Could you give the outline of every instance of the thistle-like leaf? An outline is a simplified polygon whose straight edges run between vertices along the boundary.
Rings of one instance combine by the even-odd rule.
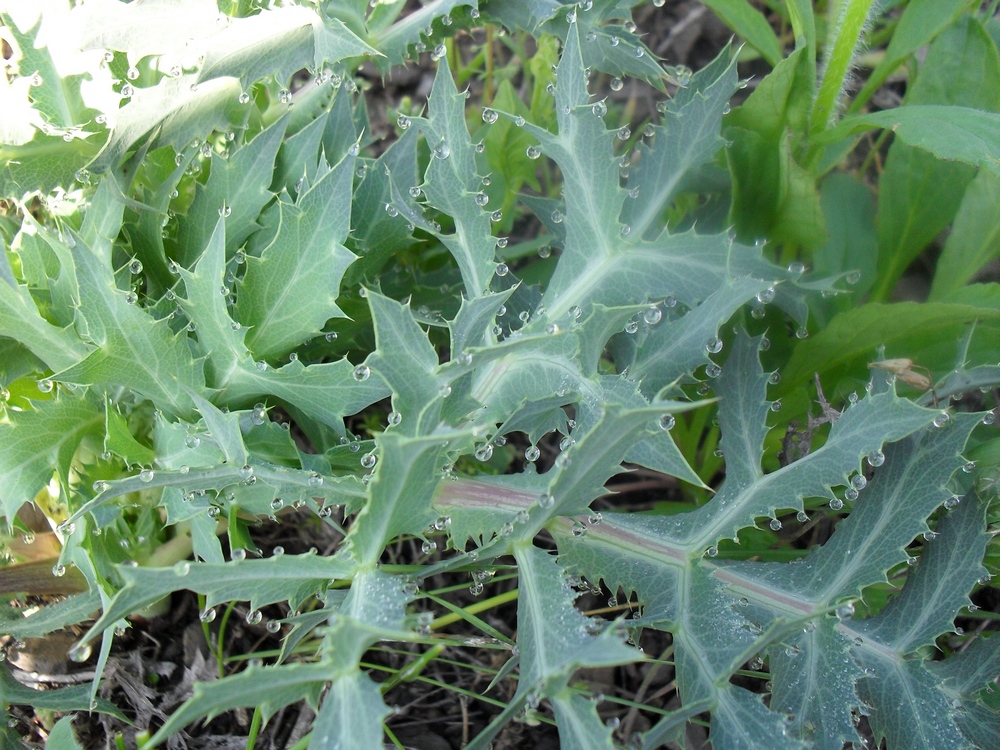
[[[236,310],[240,323],[251,328],[245,343],[257,357],[270,358],[285,354],[303,341],[320,333],[328,318],[344,316],[336,303],[341,278],[354,257],[343,244],[350,229],[351,195],[354,159],[350,154],[293,203],[279,202],[281,220],[276,236],[260,257],[248,257],[246,274],[239,288]]]
[[[8,411],[4,422],[0,424],[0,442],[4,446],[0,454],[0,481],[5,489],[0,507],[10,526],[22,504],[32,501],[37,493],[58,473],[63,487],[69,487],[69,475],[71,461],[82,440],[88,436],[99,435],[103,430],[104,414],[85,399],[61,395],[50,402],[33,402],[31,411]]]

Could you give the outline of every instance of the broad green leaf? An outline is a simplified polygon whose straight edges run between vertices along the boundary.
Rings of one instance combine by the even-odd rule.
[[[812,101],[815,72],[805,49],[799,49],[778,65],[741,107],[735,109],[726,117],[724,134],[731,144],[727,152],[733,180],[733,203],[730,214],[739,236],[747,242],[762,237],[815,247],[823,241],[825,234],[815,178],[794,160],[790,141],[792,134],[805,131]]]
[[[813,271],[817,276],[825,277],[848,274],[848,281],[854,281],[842,307],[855,306],[857,297],[869,290],[875,279],[875,264],[877,256],[877,242],[875,224],[875,204],[870,189],[854,177],[845,173],[837,172],[824,179],[821,186],[821,199],[829,240],[813,252]],[[851,277],[854,273],[858,274],[857,278]]]
[[[643,143],[637,148],[641,155],[637,165],[630,171],[627,188],[639,192],[633,199],[625,202],[621,219],[640,237],[652,238],[662,230],[661,218],[677,192],[686,173],[710,160],[724,143],[719,134],[724,110],[737,87],[736,59],[726,46],[709,66],[696,73],[686,87],[680,89],[666,104],[663,124],[655,128],[653,137],[661,142],[655,150]]]
[[[968,8],[971,4],[968,0],[911,0],[907,5],[894,31],[883,58],[872,72],[861,91],[855,97],[849,109],[852,113],[858,111],[871,97],[892,73],[896,71],[910,55],[931,42],[937,34],[949,27],[959,14]]]
[[[818,144],[835,143],[852,134],[880,128],[890,128],[897,138],[908,144],[930,152],[939,158],[980,166],[1000,175],[1000,114],[959,106],[933,105],[909,105],[874,113],[846,117],[836,126],[815,138]]]
[[[0,144],[0,195],[18,197],[34,191],[47,192],[57,187],[70,187],[74,182],[77,172],[91,163],[105,145],[107,138],[106,130],[83,138],[74,138],[68,142],[58,135],[46,135],[37,130],[32,140],[19,144]]]
[[[273,358],[286,353],[304,341],[320,333],[329,318],[343,315],[336,303],[341,278],[354,257],[343,245],[350,227],[350,197],[354,159],[348,156],[293,203],[279,202],[281,220],[276,237],[263,251],[260,258],[248,257],[246,275],[238,286],[236,311],[239,322],[250,329],[246,338],[247,347],[259,358]]]
[[[731,29],[759,52],[771,66],[777,66],[783,58],[781,45],[770,25],[760,11],[755,8],[746,0],[706,0],[705,4]]]
[[[991,260],[1000,255],[1000,175],[983,169],[971,182],[965,192],[957,213],[952,230],[947,239],[935,269],[930,296],[931,300],[940,301],[969,281]]]
[[[47,750],[83,750],[83,746],[79,744],[75,736],[73,728],[73,716],[66,716],[59,720],[52,729],[50,733],[45,746]]]
[[[977,320],[994,324],[1000,317],[1000,313],[994,306],[986,304],[928,303],[898,303],[892,304],[870,303],[837,315],[824,330],[797,345],[782,373],[782,380],[776,394],[788,399],[794,398],[797,390],[812,379],[817,370],[824,380],[834,382],[850,373],[867,377],[866,363],[876,360],[876,349],[885,344],[887,357],[908,357],[931,346],[953,341],[966,324]],[[924,361],[918,356],[917,365],[946,369],[950,366],[938,361]]]
[[[319,71],[326,64],[334,64],[348,57],[379,53],[360,39],[337,19],[321,19],[311,7],[287,6],[262,11],[255,15],[231,20],[223,30],[212,38],[211,44],[206,46],[206,59],[198,77],[199,81],[231,76],[239,79],[244,89],[260,78],[273,74],[281,85],[287,84],[292,75],[307,66]]]
[[[880,182],[879,204],[876,219],[879,247],[876,284],[872,293],[876,301],[886,300],[902,273],[927,245],[951,222],[959,207],[964,191],[975,175],[975,169],[967,164],[940,161],[932,154],[904,143],[893,143]]]
[[[904,144],[893,144],[880,183],[879,211],[877,218],[880,250],[878,267],[879,277],[874,293],[876,299],[885,299],[903,270],[953,219],[967,187],[974,176],[973,168],[959,164],[938,163],[931,155]],[[1000,108],[1000,59],[995,46],[978,22],[966,17],[939,36],[931,45],[919,74],[907,94],[907,105],[934,105],[943,104],[972,107],[997,112]]]
[[[5,418],[0,424],[0,442],[5,448],[0,454],[0,483],[4,488],[1,508],[9,526],[22,504],[33,501],[36,494],[58,473],[64,487],[68,489],[70,464],[81,441],[88,436],[101,434],[104,424],[104,415],[86,400],[61,395],[54,400],[33,402],[31,410],[20,411],[8,410]]]
[[[345,579],[351,575],[351,567],[343,561],[313,554],[295,555],[288,554],[280,557],[225,563],[189,563],[183,560],[171,568],[156,568],[117,566],[118,572],[125,584],[114,596],[102,615],[87,633],[81,642],[86,643],[128,614],[142,609],[174,591],[188,590],[205,595],[207,608],[231,601],[248,601],[252,611],[272,603],[293,599],[302,600],[301,592],[313,593],[333,579]]]

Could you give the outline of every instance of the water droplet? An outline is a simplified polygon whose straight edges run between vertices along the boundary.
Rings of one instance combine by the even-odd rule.
[[[800,339],[804,339],[808,338],[809,334],[808,330],[804,327],[799,327],[795,333],[796,338]]]
[[[469,590],[472,596],[479,596],[483,591],[484,587],[482,583],[477,581],[470,585]]]
[[[135,91],[131,85],[126,83],[121,88],[120,92],[122,97],[126,98],[130,98],[134,95]]]
[[[549,509],[553,507],[555,503],[555,499],[553,495],[549,494],[546,494],[541,496],[538,500],[538,504],[540,508],[545,509]]]
[[[491,221],[495,223],[501,221],[503,217],[502,211],[498,209],[498,210],[492,212],[490,216]]]
[[[532,445],[525,449],[524,454],[526,460],[530,462],[536,461],[540,456],[540,450],[536,446]]]
[[[627,141],[631,136],[631,132],[630,127],[624,126],[618,130],[616,134],[618,139],[622,141]]]
[[[482,118],[485,123],[489,124],[493,124],[497,122],[498,118],[498,113],[494,110],[488,108],[484,108],[482,114]]]
[[[126,78],[130,80],[136,80],[140,74],[139,69],[133,66],[128,68],[126,72]]]
[[[867,461],[871,467],[878,467],[884,464],[885,460],[885,454],[880,450],[875,450],[867,455]]]
[[[599,101],[592,106],[592,111],[595,116],[600,117],[604,117],[607,112],[607,107],[604,101]]]
[[[476,459],[482,462],[488,462],[492,457],[494,449],[492,444],[488,443],[475,450],[475,455]]]
[[[638,322],[634,320],[629,320],[626,324],[624,328],[625,333],[630,335],[635,334],[638,330]]]
[[[247,625],[258,625],[262,620],[262,614],[260,610],[252,610],[247,613],[246,618]]]
[[[450,147],[445,140],[441,140],[433,150],[433,154],[435,158],[443,160],[448,158],[451,154],[451,150]]]
[[[626,224],[622,225],[619,231],[621,237],[623,238],[627,237],[630,233],[631,229],[630,225]]]
[[[780,520],[774,518],[769,521],[769,526],[772,531],[778,531],[782,528],[782,524]]]
[[[944,500],[944,507],[949,510],[953,509],[959,505],[961,501],[961,497],[954,495]]]
[[[975,462],[971,461],[966,463],[962,466],[962,471],[967,474],[971,473],[975,471],[976,466]]]
[[[273,511],[277,511],[283,509],[284,505],[284,501],[281,497],[277,497],[271,500],[270,506]]]
[[[421,550],[423,554],[427,555],[431,554],[435,552],[437,548],[436,542],[429,540],[425,540],[421,546]]]
[[[504,263],[499,263],[496,268],[495,272],[498,277],[502,277],[506,276],[509,272],[508,266]]]
[[[662,318],[662,312],[658,306],[654,306],[646,309],[643,313],[643,320],[649,325],[654,325],[660,322]]]
[[[149,483],[153,481],[154,477],[154,471],[150,469],[142,469],[138,475],[141,482],[145,483]]]
[[[272,634],[275,634],[279,632],[281,628],[281,621],[273,619],[268,621],[265,627],[267,631]]]
[[[796,515],[796,520],[800,523],[806,523],[809,519],[808,514],[804,511],[799,511]]]
[[[620,38],[616,36],[612,36],[610,39],[610,43],[612,47],[616,47],[619,46],[620,42]]]
[[[852,487],[845,490],[845,498],[849,501],[853,502],[858,499],[859,492]]]
[[[950,420],[950,415],[946,412],[941,412],[934,418],[933,423],[934,427],[941,428],[948,424]]]
[[[721,339],[717,338],[712,338],[706,342],[705,348],[708,353],[713,354],[719,353],[723,347],[723,343]]]
[[[705,372],[706,376],[713,379],[718,377],[722,374],[722,369],[717,363],[711,363],[706,366]]]
[[[714,546],[711,546],[706,549],[705,554],[707,556],[713,558],[718,555],[718,548]]]
[[[837,511],[841,510],[843,508],[844,504],[842,500],[838,498],[835,498],[829,501],[829,506],[832,510]]]
[[[370,368],[366,365],[361,364],[355,367],[352,374],[355,381],[361,382],[365,381],[369,378],[371,373]]]
[[[258,371],[263,372],[267,370],[267,363],[263,360],[259,360],[255,362],[255,367]]]
[[[75,645],[68,653],[69,659],[75,663],[86,662],[90,657],[92,653],[92,647],[87,643]]]
[[[248,480],[254,476],[254,471],[253,467],[248,464],[244,464],[238,471],[239,477],[243,480]]]
[[[377,461],[377,458],[375,454],[370,452],[364,455],[363,455],[360,461],[361,466],[366,469],[372,469],[375,465]]]
[[[143,265],[139,259],[133,259],[129,264],[129,270],[132,275],[137,275],[141,273],[143,269]]]
[[[859,473],[852,476],[850,480],[850,484],[854,489],[859,491],[865,488],[867,484],[867,480],[864,475]]]
[[[199,613],[199,620],[204,623],[209,623],[213,622],[216,618],[216,610],[213,608],[206,608]]]
[[[842,621],[850,618],[854,615],[855,609],[853,603],[848,602],[836,608],[835,613],[837,619]]]
[[[190,561],[185,560],[177,562],[173,567],[175,575],[182,577],[186,576],[190,573],[191,567]]]
[[[53,566],[51,571],[53,576],[58,577],[62,577],[66,574],[66,569],[64,565],[58,563]]]
[[[249,93],[244,91],[239,95],[238,99],[239,103],[244,105],[249,103],[251,98]]]
[[[996,420],[995,412],[991,411],[984,414],[981,421],[982,425],[991,425],[995,424]]]
[[[241,547],[237,547],[231,551],[231,560],[234,562],[241,562],[246,559],[247,553],[245,549]]]

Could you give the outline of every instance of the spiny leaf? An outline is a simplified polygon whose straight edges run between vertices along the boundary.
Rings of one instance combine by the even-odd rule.
[[[35,496],[52,478],[53,472],[57,472],[64,486],[68,488],[70,464],[81,441],[89,435],[100,434],[104,425],[104,415],[85,399],[61,395],[52,401],[33,403],[33,410],[19,411],[9,410],[0,426],[0,442],[5,447],[0,453],[0,482],[4,488],[2,503],[3,514],[10,526],[22,504],[33,500]]]
[[[348,57],[379,53],[360,39],[337,19],[321,19],[312,9],[294,6],[263,10],[255,15],[232,20],[206,47],[206,60],[199,76],[200,81],[228,76],[239,78],[243,89],[262,77],[274,74],[281,85],[285,85],[296,71],[310,66],[317,70]]]
[[[194,258],[194,254],[207,245],[221,214],[226,214],[226,254],[234,252],[258,226],[255,222],[261,210],[272,198],[267,182],[258,176],[272,172],[276,155],[289,118],[283,117],[227,158],[217,155],[213,159],[210,177],[205,185],[197,183],[195,199],[184,216],[179,218],[176,245],[179,255],[176,259],[182,266],[189,266]]]
[[[654,149],[645,143],[639,144],[640,159],[630,172],[626,187],[630,192],[637,191],[635,197],[623,203],[622,222],[630,226],[637,237],[654,238],[663,230],[662,215],[679,189],[683,178],[690,170],[709,161],[724,143],[719,134],[724,112],[737,86],[736,58],[726,46],[714,61],[694,75],[687,86],[678,90],[674,97],[666,102],[663,124],[653,129]]]
[[[81,642],[87,642],[128,614],[140,610],[174,591],[188,590],[206,595],[206,607],[210,608],[228,601],[248,601],[253,611],[269,604],[290,599],[301,601],[301,592],[313,593],[332,579],[345,579],[351,575],[351,567],[343,561],[310,554],[303,554],[217,564],[180,562],[172,568],[154,568],[118,566],[117,570],[125,584],[114,596],[102,615]]]
[[[282,707],[306,699],[313,706],[317,705],[323,687],[330,678],[336,679],[339,675],[331,671],[329,663],[317,662],[265,667],[249,666],[246,670],[216,682],[194,682],[193,695],[178,709],[173,712],[161,728],[149,741],[148,747],[155,747],[183,727],[202,718],[211,718],[229,709],[241,706],[260,708],[265,720]]]
[[[246,339],[247,346],[259,357],[269,358],[284,354],[303,341],[319,333],[329,318],[343,315],[336,303],[341,277],[355,256],[342,245],[350,229],[351,193],[354,158],[349,155],[323,177],[294,203],[279,202],[281,221],[277,234],[259,258],[248,257],[246,274],[239,288],[236,310],[240,323],[251,328]]]
[[[467,296],[471,299],[481,296],[487,291],[497,265],[493,262],[496,241],[491,235],[489,213],[478,203],[482,182],[477,170],[475,152],[465,122],[465,95],[457,91],[446,57],[440,60],[429,102],[429,118],[419,123],[425,133],[432,155],[425,174],[424,192],[432,205],[444,211],[455,220],[455,233],[447,235],[439,235],[459,265]]]

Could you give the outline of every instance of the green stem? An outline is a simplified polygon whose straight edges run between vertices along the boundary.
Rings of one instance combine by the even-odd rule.
[[[217,670],[219,679],[223,679],[225,676],[224,655],[223,651],[224,635],[229,618],[235,606],[235,601],[229,602],[229,604],[220,622],[218,637],[216,648]]]
[[[839,17],[831,35],[832,43],[828,45],[824,74],[814,104],[811,119],[810,132],[814,134],[825,130],[832,125],[836,118],[837,104],[849,76],[850,69],[862,40],[862,36],[873,4],[873,0],[842,0]]]
[[[254,750],[255,744],[262,720],[262,714],[260,706],[257,706],[254,711],[247,739],[246,750]]]

